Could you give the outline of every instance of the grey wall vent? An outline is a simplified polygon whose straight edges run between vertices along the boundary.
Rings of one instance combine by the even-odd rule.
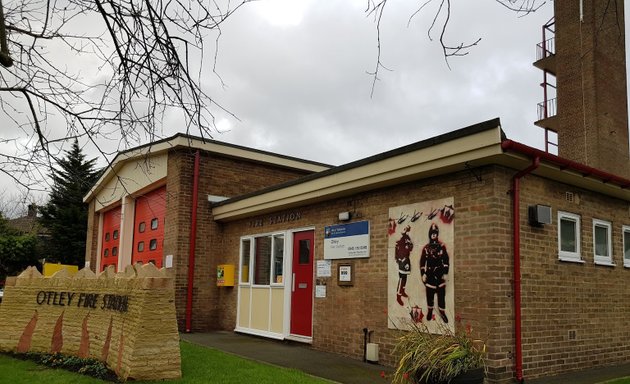
[[[531,226],[541,227],[545,224],[552,224],[552,211],[550,206],[542,205],[534,205],[529,207],[529,222]]]

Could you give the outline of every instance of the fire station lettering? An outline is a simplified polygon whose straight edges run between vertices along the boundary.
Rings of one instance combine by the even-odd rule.
[[[129,265],[122,271],[116,273],[111,266],[97,276],[90,269],[82,269],[72,276],[64,269],[46,278],[34,267],[29,267],[18,276],[7,277],[0,312],[0,353],[10,351],[42,353],[50,353],[52,344],[65,355],[99,359],[115,372],[122,381],[133,380],[168,380],[181,378],[181,362],[176,317],[174,280],[165,269],[158,269],[151,263],[141,265]]]
[[[116,295],[111,294],[107,294],[103,296],[101,308],[102,309],[110,310],[114,310],[120,312],[127,312],[128,306],[128,300],[129,302],[128,296]]]
[[[37,304],[42,305],[67,306],[75,306],[81,308],[86,308],[108,310],[112,310],[120,312],[128,312],[129,297],[126,295],[104,294],[101,299],[99,293],[87,293],[47,291],[38,291],[36,298]]]
[[[289,222],[297,221],[302,219],[302,212],[298,211],[294,211],[290,212],[286,212],[281,214],[273,215],[263,218],[256,219],[249,222],[249,227],[261,227],[267,224],[270,225]]]
[[[45,304],[50,305],[57,305],[62,306],[71,305],[76,293],[68,292],[39,291],[36,298],[37,304],[41,305]]]

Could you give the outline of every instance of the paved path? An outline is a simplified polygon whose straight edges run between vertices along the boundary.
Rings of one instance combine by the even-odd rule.
[[[391,373],[391,369],[380,365],[367,363],[335,354],[318,351],[296,342],[289,342],[272,340],[225,331],[215,331],[217,332],[180,334],[182,339],[196,344],[210,347],[257,361],[279,366],[297,369],[312,375],[328,379],[334,382],[350,384],[389,384],[390,381],[381,377],[381,372]]]

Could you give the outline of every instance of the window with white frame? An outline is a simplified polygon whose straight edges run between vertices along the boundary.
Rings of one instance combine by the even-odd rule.
[[[249,284],[250,280],[249,271],[250,271],[249,264],[250,266],[251,244],[251,239],[241,239],[241,258],[239,276],[240,276],[239,280],[241,284]]]
[[[284,234],[273,235],[273,257],[272,284],[274,283],[279,284],[283,283],[284,257]]]
[[[593,239],[594,261],[596,264],[613,265],[612,252],[612,226],[610,222],[596,219],[593,219]]]
[[[557,215],[558,219],[558,241],[559,259],[565,261],[573,261],[582,262],[580,252],[580,216],[578,215],[566,212],[558,211]]]
[[[272,240],[271,236],[262,236],[254,238],[254,254],[252,260],[253,284],[258,285],[270,285],[271,266],[272,246]]]
[[[630,226],[622,226],[623,242],[623,262],[625,267],[630,267]]]
[[[283,284],[285,237],[284,234],[254,236],[241,239],[240,280],[240,284],[269,285]]]

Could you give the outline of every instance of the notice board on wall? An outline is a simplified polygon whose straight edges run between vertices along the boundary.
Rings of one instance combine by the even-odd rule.
[[[370,255],[370,240],[369,221],[360,221],[351,223],[328,226],[325,227],[324,250],[324,259],[339,259],[368,258]]]

